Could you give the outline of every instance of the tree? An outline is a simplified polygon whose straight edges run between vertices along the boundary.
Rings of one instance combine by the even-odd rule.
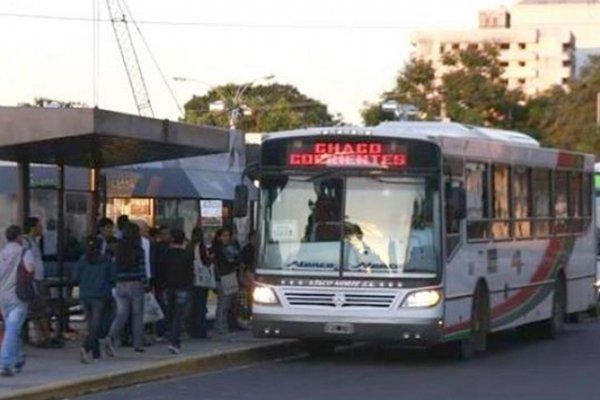
[[[497,46],[492,44],[486,44],[481,48],[469,48],[444,54],[443,59],[443,64],[448,70],[442,77],[442,84],[439,90],[444,98],[449,118],[455,121],[470,124],[509,128],[514,128],[518,125],[522,125],[527,116],[524,106],[524,94],[519,90],[508,90],[506,82],[502,79],[503,69],[498,57],[499,53]]]
[[[315,126],[332,126],[340,123],[339,116],[334,116],[329,113],[326,105],[301,93],[295,86],[278,84],[252,86],[247,89],[242,100],[245,116],[239,121],[238,128],[247,132],[269,132]],[[211,89],[205,96],[194,96],[185,105],[185,114],[183,120],[189,123],[223,126],[229,126],[229,116],[227,110],[234,108],[233,99],[240,86],[233,84],[229,84]],[[223,101],[225,112],[210,111],[210,104],[218,101]]]
[[[566,90],[560,87],[551,88],[529,104],[529,125],[537,134],[543,144],[564,149],[594,153],[600,156],[600,141],[598,137],[600,132],[596,119],[596,110],[597,95],[600,91],[600,56],[591,56],[580,72],[580,76],[571,82]]]
[[[442,106],[446,109],[447,115],[451,120],[464,123],[512,128],[523,124],[527,117],[523,104],[524,95],[518,90],[509,90],[502,77],[503,69],[498,58],[499,53],[496,44],[486,44],[480,48],[475,47],[447,52],[442,57],[443,70],[437,72],[431,62],[415,58],[411,59],[397,77],[395,89],[383,94],[382,99],[387,100],[391,99],[415,105],[422,112],[421,118],[425,120],[434,120],[440,117]],[[368,105],[361,111],[366,124],[372,125],[386,118],[392,120],[392,116],[383,117],[383,113],[374,105]]]
[[[18,104],[18,106],[25,107],[53,108],[75,108],[88,107],[85,103],[72,101],[62,101],[48,98],[44,97],[35,97],[32,103],[24,102]]]
[[[421,111],[423,119],[431,120],[435,118],[439,115],[440,103],[436,97],[435,78],[435,71],[431,62],[415,58],[412,58],[397,75],[395,88],[381,95],[381,101],[391,100],[395,100],[399,103],[413,104]],[[389,120],[393,120],[394,116],[381,110],[380,104],[366,103],[361,111],[361,114],[366,125],[375,125],[382,121]]]

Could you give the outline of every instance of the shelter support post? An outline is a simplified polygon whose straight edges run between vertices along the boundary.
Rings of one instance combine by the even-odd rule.
[[[64,293],[68,279],[65,278],[64,259],[65,229],[65,225],[64,221],[65,217],[65,168],[63,164],[61,164],[57,167],[59,168],[58,187],[57,232],[57,248],[58,278],[59,278],[58,305],[59,310],[58,313],[59,336],[62,336],[66,326],[66,315]]]
[[[22,228],[30,214],[30,166],[29,162],[19,162],[17,169],[18,176],[17,199],[17,222]]]
[[[100,182],[101,176],[99,168],[93,168],[89,170],[90,198],[90,205],[88,209],[87,222],[87,233],[90,235],[94,235],[96,231],[96,226],[100,212]]]

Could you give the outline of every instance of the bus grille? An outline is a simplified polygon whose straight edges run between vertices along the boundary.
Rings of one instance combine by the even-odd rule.
[[[354,307],[365,308],[390,308],[396,296],[393,294],[372,294],[333,292],[309,292],[285,291],[285,297],[289,306],[314,306],[321,307],[344,308]]]

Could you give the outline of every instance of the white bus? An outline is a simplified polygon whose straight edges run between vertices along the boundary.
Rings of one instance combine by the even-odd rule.
[[[309,129],[271,134],[263,139],[258,177],[260,184],[260,240],[253,303],[253,332],[258,337],[303,339],[313,351],[329,350],[338,343],[358,341],[386,341],[415,348],[451,343],[463,358],[486,350],[486,334],[526,325],[547,337],[555,337],[563,328],[565,319],[595,306],[595,232],[593,198],[594,158],[588,155],[543,148],[533,139],[521,133],[450,123],[424,122],[390,122],[371,128]]]

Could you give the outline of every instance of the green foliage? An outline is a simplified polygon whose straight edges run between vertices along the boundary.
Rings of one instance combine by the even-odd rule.
[[[597,95],[600,91],[600,56],[592,56],[582,69],[579,78],[570,83],[567,91],[557,87],[551,89],[529,103],[529,125],[534,128],[540,140],[546,145],[570,150],[594,153],[600,156],[600,144],[599,137],[600,131],[597,125],[596,117]]]
[[[498,51],[496,47],[491,45],[485,45],[482,49],[476,48],[470,48],[451,53],[445,55],[443,64],[450,69],[442,76],[442,85],[439,89],[445,100],[449,119],[469,124],[492,126],[507,128],[515,128],[526,114],[520,104],[524,96],[519,90],[508,90],[505,83],[501,78],[503,69],[498,58]]]
[[[296,87],[289,85],[271,84],[252,86],[246,90],[241,101],[252,114],[243,116],[238,124],[238,128],[247,132],[269,132],[315,126],[331,126],[341,123],[339,116],[334,116],[329,113],[326,105],[301,93]],[[229,127],[229,115],[227,111],[235,107],[234,100],[241,86],[233,84],[228,84],[210,90],[205,96],[195,96],[185,104],[185,114],[183,120],[189,123],[215,125]],[[209,111],[210,102],[224,101],[226,111],[222,112]]]
[[[32,103],[24,102],[18,104],[18,106],[25,107],[53,108],[75,108],[88,107],[85,103],[73,101],[64,101],[43,97],[35,97]]]
[[[431,62],[413,58],[407,63],[402,71],[398,75],[396,79],[396,85],[394,89],[385,93],[381,97],[382,101],[389,100],[395,100],[399,103],[404,104],[414,104],[422,113],[423,119],[433,120],[439,113],[440,105],[439,99],[436,97],[435,78],[435,71]],[[391,114],[382,112],[379,104],[373,104],[367,103],[360,112],[366,125],[375,125],[382,121],[395,119]]]
[[[436,82],[436,72],[431,62],[412,58],[398,75],[394,89],[382,95],[382,100],[396,100],[401,103],[414,104],[421,112],[421,118],[425,120],[434,120],[440,117],[442,104],[445,104],[448,119],[470,124],[489,125],[510,128],[523,124],[526,117],[526,111],[522,105],[523,96],[521,92],[507,89],[506,82],[501,79],[503,69],[498,58],[498,48],[494,45],[488,44],[480,48],[470,48],[448,52],[441,57],[444,71]],[[383,120],[384,113],[376,112],[373,105],[368,105],[361,111],[366,124],[375,124]]]

